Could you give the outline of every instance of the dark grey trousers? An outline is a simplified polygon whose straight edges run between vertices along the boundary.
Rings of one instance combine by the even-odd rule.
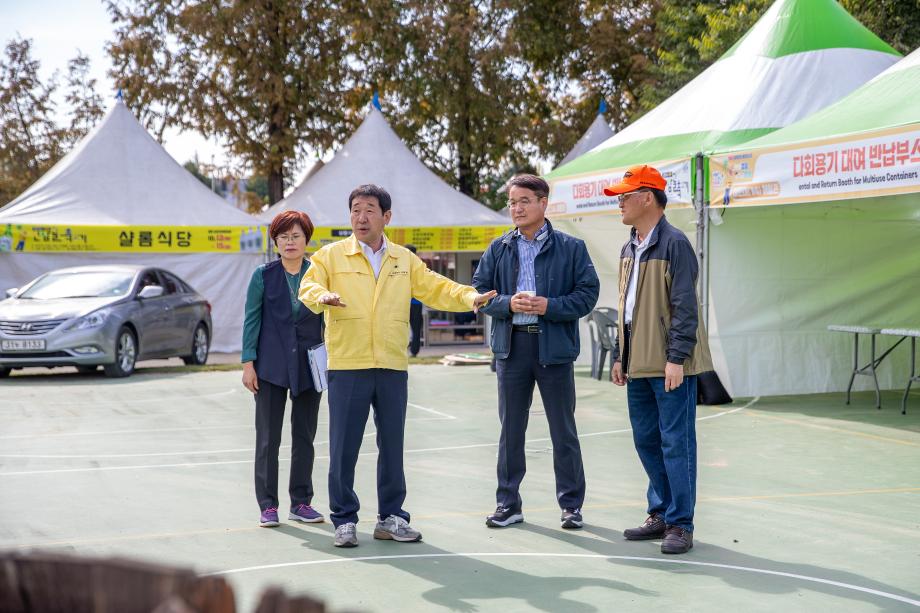
[[[518,490],[526,472],[525,438],[535,383],[539,388],[548,422],[552,444],[557,499],[561,509],[581,508],[585,495],[585,478],[575,420],[575,389],[573,364],[539,365],[538,348],[539,335],[514,330],[512,334],[510,354],[507,359],[496,360],[501,428],[497,467],[498,485],[496,497],[499,505],[510,508],[520,508],[522,503]]]
[[[278,484],[279,452],[286,403],[289,389],[258,379],[259,391],[255,395],[255,410],[256,442],[254,475],[256,496],[261,510],[278,506]],[[292,509],[302,503],[310,506],[314,493],[312,479],[314,456],[313,442],[316,435],[321,394],[310,389],[291,399],[291,429],[292,441],[289,492]]]

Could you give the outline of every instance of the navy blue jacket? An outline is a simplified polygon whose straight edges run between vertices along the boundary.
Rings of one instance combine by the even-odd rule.
[[[290,390],[292,397],[314,387],[306,354],[308,349],[323,342],[322,325],[322,316],[315,314],[303,305],[300,309],[296,322],[292,313],[290,289],[280,260],[275,260],[265,266],[262,272],[264,285],[262,308],[262,322],[259,336],[257,357],[254,367],[259,378]]]
[[[535,258],[534,267],[537,295],[549,298],[546,313],[537,321],[541,331],[539,342],[539,363],[548,365],[574,362],[580,351],[578,320],[591,312],[599,298],[599,281],[593,264],[583,241],[553,229],[552,224],[547,221],[549,235]],[[516,293],[519,268],[518,248],[515,241],[520,240],[518,230],[513,230],[493,241],[483,255],[473,278],[473,286],[481,293],[496,290],[499,294],[480,310],[492,317],[491,348],[497,359],[505,359],[509,356],[513,314],[510,308],[510,299]]]

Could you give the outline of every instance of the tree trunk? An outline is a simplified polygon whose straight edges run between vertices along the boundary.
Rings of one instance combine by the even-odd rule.
[[[268,175],[268,196],[270,205],[274,204],[282,199],[284,194],[284,177],[282,169],[273,169]]]
[[[281,149],[280,143],[283,129],[277,120],[279,109],[277,104],[273,104],[270,109],[268,132],[269,154],[268,191],[269,205],[272,205],[281,200],[283,197],[284,188],[283,161],[278,159]]]

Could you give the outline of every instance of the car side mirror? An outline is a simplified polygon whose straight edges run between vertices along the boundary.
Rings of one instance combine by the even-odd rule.
[[[146,299],[159,297],[164,294],[164,290],[163,286],[153,285],[143,287],[138,294],[138,299]]]
[[[11,288],[6,290],[6,296],[7,298],[11,298],[17,294],[19,290],[19,288]]]

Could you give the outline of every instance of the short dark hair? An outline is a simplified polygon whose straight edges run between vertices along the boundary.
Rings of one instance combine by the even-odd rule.
[[[550,189],[548,184],[544,179],[532,174],[519,174],[512,178],[508,184],[508,188],[517,187],[528,189],[534,192],[540,198],[548,197]]]
[[[354,199],[359,196],[365,196],[374,197],[377,199],[382,212],[385,213],[391,209],[391,198],[388,192],[383,188],[373,184],[365,184],[359,186],[353,190],[349,196],[348,207],[350,211]]]
[[[281,213],[274,217],[270,226],[269,231],[272,242],[276,241],[278,235],[288,231],[295,225],[299,225],[304,233],[308,244],[314,231],[314,226],[311,220],[307,214],[303,212],[294,210],[289,210]]]
[[[417,249],[415,245],[411,244],[405,244],[404,247],[414,254],[417,253]]]

